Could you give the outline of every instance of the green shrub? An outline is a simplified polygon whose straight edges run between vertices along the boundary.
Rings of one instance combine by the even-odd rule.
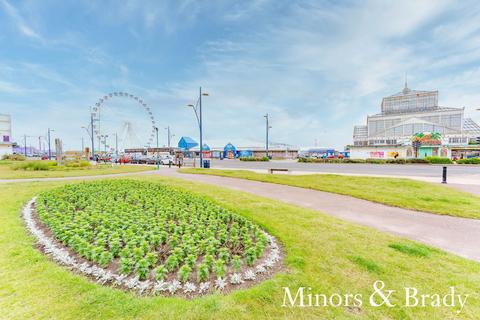
[[[89,167],[91,166],[90,162],[83,160],[79,161],[69,161],[65,162],[64,166],[70,168],[84,168]]]
[[[456,161],[457,164],[480,164],[480,158],[470,158],[466,159],[461,159]]]
[[[267,157],[266,156],[262,157],[239,157],[240,161],[252,161],[267,162],[271,160]]]
[[[187,282],[190,276],[192,270],[188,265],[183,265],[180,269],[179,268],[178,277],[181,282]]]
[[[167,272],[168,272],[164,265],[161,265],[157,267],[155,277],[157,281],[160,281],[165,280]]]
[[[387,158],[386,163],[391,164],[405,164],[406,162],[406,160],[404,159],[388,159]]]
[[[364,163],[367,161],[363,159],[358,159],[344,158],[343,161],[343,163]]]
[[[418,158],[411,158],[406,160],[406,163],[410,163],[425,164],[429,163],[426,159]]]
[[[340,158],[325,158],[327,159],[319,158],[311,158],[303,157],[298,159],[298,162],[305,163],[364,163],[367,161],[363,159]]]
[[[125,257],[120,259],[120,274],[125,275],[127,275],[131,273],[133,269],[133,261],[130,259]]]
[[[218,259],[215,263],[215,273],[217,277],[222,278],[225,276],[226,270],[226,266],[224,261],[220,259]]]
[[[137,264],[136,266],[137,270],[137,275],[140,280],[144,280],[147,278],[149,271],[149,264],[147,260],[145,259],[141,259]]]
[[[386,162],[387,161],[383,159],[369,158],[367,160],[366,158],[366,163],[379,164],[385,164]]]
[[[203,282],[207,280],[209,276],[209,268],[207,264],[203,263],[201,263],[198,267],[197,276],[198,274],[198,280],[201,282]]]
[[[51,166],[52,167],[48,161],[24,161],[26,162],[19,163],[13,166],[13,170],[38,171],[46,171],[51,170]]]
[[[451,159],[447,158],[437,157],[425,157],[425,159],[428,163],[433,164],[451,164],[453,163]]]
[[[2,160],[20,161],[25,161],[26,159],[26,157],[24,155],[20,154],[6,154],[2,156]]]
[[[99,259],[98,260],[99,264],[103,267],[107,267],[113,258],[111,253],[107,251],[103,251],[100,255]]]
[[[233,257],[232,264],[233,270],[237,272],[240,271],[242,262],[241,259],[241,257],[237,255],[234,255]]]

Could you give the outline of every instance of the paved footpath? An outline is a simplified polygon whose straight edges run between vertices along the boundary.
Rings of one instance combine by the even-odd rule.
[[[476,261],[480,261],[480,220],[438,215],[392,207],[351,197],[308,189],[248,180],[206,175],[184,174],[171,169],[166,169],[156,173],[167,176],[179,178],[190,181],[206,183],[270,198],[306,208],[320,211],[327,214],[386,232],[424,243]]]

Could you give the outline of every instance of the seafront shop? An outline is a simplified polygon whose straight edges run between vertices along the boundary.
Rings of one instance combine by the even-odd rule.
[[[461,159],[476,158],[480,158],[480,146],[476,146],[472,145],[473,146],[466,146],[452,147],[451,152],[451,158],[454,159]]]
[[[350,157],[353,159],[366,159],[370,158],[375,159],[402,159],[415,158],[415,149],[411,146],[374,146],[370,147],[366,147],[358,148],[352,147],[350,150]],[[432,156],[445,157],[452,157],[452,149],[448,147],[440,146],[421,146],[418,151],[418,158],[423,158]]]

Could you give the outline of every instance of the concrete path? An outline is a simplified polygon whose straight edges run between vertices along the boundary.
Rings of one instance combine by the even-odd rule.
[[[343,219],[427,244],[476,261],[480,261],[480,220],[444,216],[392,207],[346,196],[290,186],[239,179],[205,175],[185,174],[179,173],[174,170],[165,169],[155,173],[167,176],[179,178],[191,181],[211,184],[234,190],[237,190],[281,201],[302,207],[319,211]]]

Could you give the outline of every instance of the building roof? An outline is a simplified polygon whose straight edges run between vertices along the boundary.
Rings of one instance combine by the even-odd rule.
[[[437,91],[433,91],[417,90],[412,90],[408,88],[405,88],[408,90],[403,89],[403,90],[395,94],[386,97],[397,97],[409,95],[418,94],[432,94],[437,93]]]
[[[236,149],[236,148],[233,144],[229,143],[226,146],[225,144],[224,151],[235,151]]]
[[[463,131],[466,131],[470,133],[477,134],[480,136],[480,126],[470,118],[465,118],[464,120],[463,127]]]
[[[198,143],[190,137],[182,136],[184,137],[181,137],[178,143],[178,147],[184,149],[189,149],[193,147],[198,146]]]
[[[379,113],[372,115],[367,116],[369,117],[389,117],[402,115],[406,114],[421,113],[440,112],[455,111],[459,111],[463,110],[463,108],[445,107],[439,107],[435,109],[425,110],[426,109],[417,110],[411,109],[413,110],[405,110],[404,112],[390,113],[387,114],[383,113]]]

